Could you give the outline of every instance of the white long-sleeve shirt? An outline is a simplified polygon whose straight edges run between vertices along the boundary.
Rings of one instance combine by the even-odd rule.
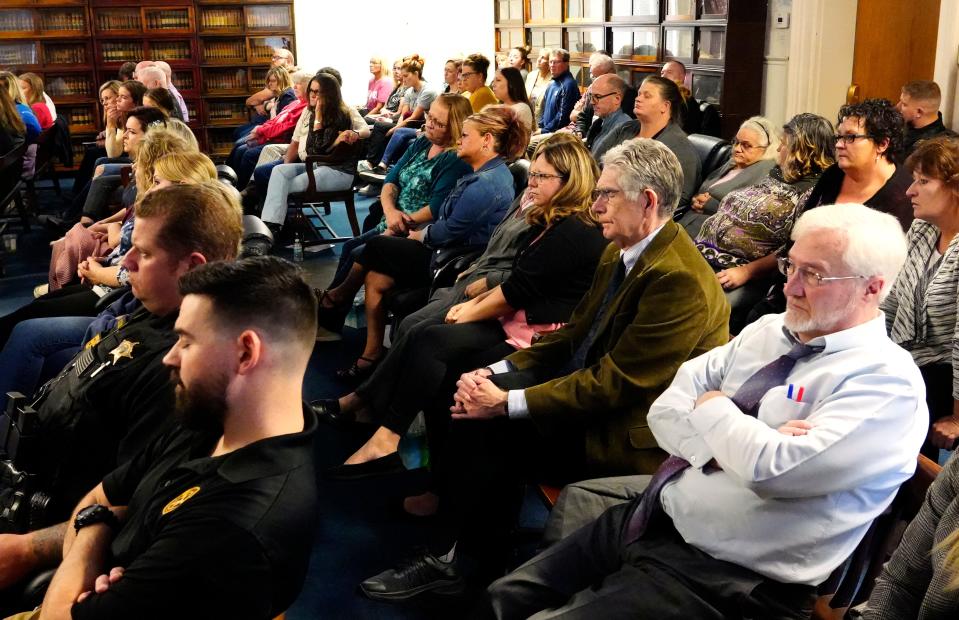
[[[923,380],[910,355],[887,337],[881,312],[875,319],[846,330],[815,339],[807,344],[824,347],[822,351],[798,361],[785,382],[765,393],[756,419],[742,413],[729,398],[716,397],[695,408],[696,398],[713,389],[731,396],[754,373],[789,350],[793,344],[783,330],[783,315],[766,316],[746,328],[736,339],[682,365],[670,387],[653,403],[647,422],[661,447],[688,460],[693,466],[664,488],[660,501],[685,541],[718,559],[732,562],[784,583],[820,584],[855,548],[873,519],[891,502],[899,486],[915,472],[917,454],[929,427]],[[777,431],[787,420],[806,419],[813,427],[805,436],[788,436]],[[723,470],[706,473],[702,467],[714,458]]]

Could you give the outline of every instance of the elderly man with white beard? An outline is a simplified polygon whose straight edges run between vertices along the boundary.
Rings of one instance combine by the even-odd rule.
[[[617,504],[490,587],[492,609],[499,618],[658,617],[709,618],[765,617],[809,618],[817,587],[852,553],[871,523],[892,501],[899,486],[912,475],[928,423],[922,377],[909,355],[888,338],[879,304],[889,290],[906,256],[905,240],[896,219],[860,205],[822,206],[803,215],[793,229],[794,244],[779,265],[786,277],[787,313],[767,316],[744,329],[736,339],[683,364],[672,383],[650,408],[647,421],[660,446],[671,455],[653,477],[622,478],[622,485],[644,491],[630,502]]]

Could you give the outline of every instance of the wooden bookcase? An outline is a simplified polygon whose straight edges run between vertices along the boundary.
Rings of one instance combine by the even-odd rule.
[[[631,84],[637,85],[650,73],[658,74],[664,63],[675,58],[687,66],[687,85],[697,100],[719,105],[722,137],[730,138],[743,121],[760,112],[763,58],[768,0],[494,0],[496,51],[505,54],[511,47],[529,45],[534,63],[540,48],[564,47],[571,53],[571,71],[583,88],[589,84],[588,57],[594,51],[605,50],[615,59],[618,74]]]
[[[99,85],[115,77],[122,62],[155,59],[169,62],[174,72],[173,81],[185,100],[190,113],[190,124],[205,151],[219,157],[229,152],[233,130],[249,120],[244,99],[262,86],[274,47],[285,47],[295,53],[295,29],[292,0],[3,0],[0,4],[0,67],[18,74],[29,70],[40,75],[59,112],[69,119],[75,154],[82,156],[82,142],[89,141],[104,127],[97,92]]]

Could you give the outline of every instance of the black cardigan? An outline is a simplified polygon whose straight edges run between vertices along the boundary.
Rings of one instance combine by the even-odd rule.
[[[895,172],[877,192],[863,204],[876,210],[893,215],[899,220],[904,231],[908,230],[914,217],[910,199],[906,195],[906,191],[912,182],[912,176],[904,166],[897,165]],[[837,164],[833,164],[823,172],[804,204],[803,212],[818,206],[834,204],[841,188],[845,173]]]
[[[537,240],[543,230],[543,226],[532,226],[527,234],[529,242],[515,257],[512,271],[501,286],[503,295],[510,306],[516,309],[525,309],[528,324],[559,323],[568,321],[574,309],[590,286],[601,255],[608,244],[597,225],[584,223],[579,217],[569,216],[552,226]]]

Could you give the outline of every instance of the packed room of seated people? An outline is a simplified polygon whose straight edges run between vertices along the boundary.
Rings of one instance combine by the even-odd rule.
[[[496,66],[482,54],[453,55],[443,61],[443,86],[425,80],[423,56],[370,57],[369,77],[297,66],[290,50],[277,49],[223,167],[201,152],[169,65],[158,58],[127,64],[98,90],[104,130],[85,150],[67,206],[44,219],[51,232],[49,274],[30,300],[0,318],[0,616],[18,618],[275,618],[292,607],[324,551],[312,547],[325,484],[367,494],[363,481],[409,475],[400,442],[418,427],[429,459],[393,517],[426,524],[428,544],[409,556],[368,559],[379,570],[357,585],[356,594],[389,605],[431,597],[448,603],[428,617],[563,618],[953,618],[959,610],[959,459],[944,456],[959,441],[959,142],[942,121],[939,86],[929,80],[906,83],[897,104],[876,98],[840,107],[835,121],[801,112],[780,125],[758,115],[747,119],[727,142],[704,135],[712,123],[692,94],[683,64],[672,60],[634,87],[621,79],[609,54],[589,57],[590,87],[579,88],[565,49],[513,49]],[[361,234],[338,240],[335,272],[325,289],[311,288],[307,271],[281,258],[303,223],[291,197],[309,190],[373,196]],[[37,143],[58,117],[40,76],[0,71],[0,154],[22,150],[22,178],[33,178]],[[334,350],[351,361],[329,377],[338,388],[307,404],[303,385]],[[519,532],[520,515],[532,500],[552,509],[533,547]],[[348,457],[319,472],[316,443],[321,436],[348,444]],[[366,101],[345,101],[343,83],[368,80]],[[346,323],[361,302],[366,334],[347,339]]]

